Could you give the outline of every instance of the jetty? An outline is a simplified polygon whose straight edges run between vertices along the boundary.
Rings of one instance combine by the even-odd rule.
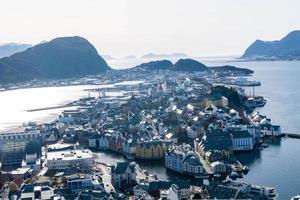
[[[71,104],[66,104],[68,105],[53,106],[41,108],[32,109],[26,110],[24,111],[28,112],[34,112],[38,111],[49,110],[63,108],[74,106]]]
[[[300,134],[292,133],[283,133],[282,135],[286,137],[300,139]]]

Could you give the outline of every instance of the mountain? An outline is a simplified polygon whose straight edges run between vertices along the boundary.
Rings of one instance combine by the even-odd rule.
[[[146,59],[153,59],[168,58],[174,58],[178,57],[176,58],[180,57],[182,58],[183,57],[189,57],[185,54],[180,53],[166,54],[156,54],[151,53],[147,54],[141,57],[141,58]]]
[[[25,50],[29,48],[30,47],[32,47],[32,45],[28,44],[21,44],[13,43],[9,43],[7,44],[1,44],[0,47],[0,58],[1,58],[13,55],[14,54]]]
[[[63,37],[54,39],[49,42],[42,43],[27,49],[27,50],[18,53],[11,56],[0,59],[0,82],[4,83],[13,82],[17,82],[29,80],[36,78],[37,79],[50,79],[69,78],[77,76],[91,75],[107,71],[110,68],[102,57],[98,53],[94,46],[85,39],[77,36],[73,37]]]
[[[158,61],[153,61],[145,63],[142,63],[142,64],[135,67],[136,68],[144,69],[149,70],[165,70],[169,69],[173,66],[172,62],[171,62],[168,60],[160,60]]]
[[[291,32],[286,36],[278,41],[267,41],[257,40],[247,48],[245,52],[241,58],[272,58],[287,59],[300,58],[300,31],[298,30],[296,31]]]
[[[181,71],[189,72],[204,71],[208,71],[208,67],[201,63],[195,60],[191,59],[179,59],[172,68],[172,70]]]
[[[164,60],[152,61],[145,63],[144,63],[129,69],[140,70],[138,69],[147,70],[165,70],[178,71],[191,72],[202,71],[206,71],[210,70],[203,64],[195,60],[191,59],[179,59],[174,65],[171,61],[167,60]]]

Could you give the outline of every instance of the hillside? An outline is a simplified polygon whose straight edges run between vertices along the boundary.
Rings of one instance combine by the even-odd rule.
[[[28,44],[21,44],[13,43],[9,43],[7,44],[1,44],[0,47],[0,58],[7,57],[19,52],[23,51],[30,47],[32,47],[32,45]]]
[[[279,41],[267,41],[257,40],[247,48],[245,52],[241,58],[265,58],[292,59],[299,59],[300,57],[300,31],[293,31]]]
[[[0,82],[4,83],[24,81],[34,79],[51,79],[68,78],[78,76],[90,75],[104,72],[110,69],[110,68],[102,57],[98,55],[98,53],[94,46],[85,39],[77,36],[75,37],[63,37],[54,39],[49,42],[42,43],[32,47],[24,51],[5,58],[0,59]]]

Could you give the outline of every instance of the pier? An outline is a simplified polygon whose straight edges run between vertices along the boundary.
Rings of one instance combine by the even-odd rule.
[[[292,133],[282,133],[284,137],[295,138],[296,139],[300,139],[300,134]]]
[[[53,106],[41,108],[32,109],[26,110],[24,111],[28,112],[34,112],[38,111],[49,110],[63,108],[74,106],[69,104],[67,105]]]

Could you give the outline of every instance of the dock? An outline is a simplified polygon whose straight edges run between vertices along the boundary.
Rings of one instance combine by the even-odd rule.
[[[70,107],[74,105],[61,105],[59,106],[53,106],[41,108],[32,109],[26,110],[24,111],[28,112],[33,112],[40,111],[49,110],[63,108]]]
[[[291,138],[300,139],[300,134],[292,133],[282,133],[283,136]]]

